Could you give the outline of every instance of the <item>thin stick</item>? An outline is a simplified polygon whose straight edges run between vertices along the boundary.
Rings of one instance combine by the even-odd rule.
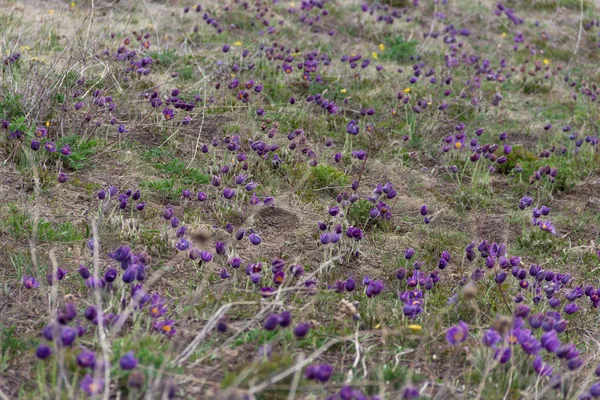
[[[38,170],[34,159],[31,152],[27,152],[28,154],[28,159],[31,166],[34,180],[34,197],[35,195],[34,203],[32,233],[29,241],[31,258],[34,270],[34,274],[37,275],[39,271],[38,272],[38,267],[36,245],[36,241],[38,230],[40,214],[39,204],[40,190],[40,179]]]
[[[104,374],[104,385],[103,400],[108,400],[110,393],[110,368],[109,345],[107,342],[106,333],[104,329],[104,318],[102,306],[102,301],[99,287],[95,284],[94,291],[96,305],[98,317],[98,333],[103,355],[103,362],[105,363]],[[99,271],[99,246],[98,231],[96,221],[92,219],[91,223],[92,227],[93,245],[93,270],[95,283],[96,282],[98,281]]]
[[[288,396],[288,400],[294,400],[299,383],[301,375],[301,371],[299,368],[294,375],[290,390]],[[304,360],[305,356],[304,354],[300,354],[298,358],[298,362],[302,362]]]

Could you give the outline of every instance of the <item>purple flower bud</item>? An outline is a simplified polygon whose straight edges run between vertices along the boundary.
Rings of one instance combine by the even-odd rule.
[[[276,314],[270,314],[265,320],[263,324],[263,328],[266,330],[271,331],[276,329],[279,324],[279,316]]]
[[[219,255],[225,255],[226,251],[226,248],[225,243],[221,242],[222,241],[217,241],[215,244],[216,253]]]
[[[116,268],[112,267],[109,267],[105,273],[104,276],[104,280],[109,283],[114,282],[114,279],[115,281],[117,275],[117,271]]]
[[[84,350],[78,355],[76,360],[78,365],[83,368],[94,368],[96,364],[96,356],[94,352],[86,350]]]
[[[91,275],[89,269],[82,264],[79,265],[78,271],[80,275],[83,279],[88,279]]]
[[[52,351],[51,348],[44,344],[40,344],[37,348],[35,352],[36,357],[41,360],[45,360],[46,359],[52,355]]]
[[[310,329],[310,325],[307,323],[300,323],[295,327],[294,332],[294,333],[297,338],[304,338],[308,333]]]
[[[250,241],[253,245],[257,245],[261,243],[262,239],[255,233],[253,233],[248,236],[248,237]]]
[[[171,220],[172,217],[173,219],[174,213],[174,212],[172,208],[166,208],[163,212],[163,218],[167,220]]]
[[[210,252],[206,251],[202,251],[200,254],[200,257],[203,262],[209,262],[212,260],[213,256]]]
[[[133,351],[131,351],[122,356],[119,362],[120,368],[124,370],[131,370],[136,368],[138,362],[134,355]]]

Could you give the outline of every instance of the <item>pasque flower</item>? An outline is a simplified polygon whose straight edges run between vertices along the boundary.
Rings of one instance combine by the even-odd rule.
[[[469,330],[468,325],[464,322],[460,320],[459,324],[451,327],[447,330],[446,337],[447,342],[451,345],[455,345],[464,342],[468,338],[468,334]]]
[[[104,381],[101,377],[93,378],[90,374],[86,374],[84,378],[81,380],[80,385],[81,390],[90,396],[94,396],[98,394],[103,390],[104,386]]]
[[[176,331],[173,320],[162,320],[164,321],[159,321],[155,322],[154,327],[157,331],[161,333],[170,338],[171,337],[175,335]]]
[[[48,346],[44,344],[40,344],[36,349],[35,354],[38,359],[43,360],[44,360],[51,356],[52,352],[52,349]]]
[[[248,236],[249,241],[254,245],[256,245],[260,244],[262,240],[258,234],[254,233],[253,233]]]
[[[23,276],[22,281],[25,288],[30,289],[39,287],[39,283],[34,276]]]
[[[131,370],[136,368],[138,362],[134,355],[133,351],[131,351],[122,356],[119,362],[121,369],[126,370]]]

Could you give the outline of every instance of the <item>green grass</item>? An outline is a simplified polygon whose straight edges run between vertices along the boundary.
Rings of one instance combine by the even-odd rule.
[[[15,327],[7,327],[0,323],[0,372],[6,371],[10,366],[10,362],[13,361],[23,354],[30,346],[29,339],[20,337],[15,331]]]
[[[37,238],[42,241],[49,242],[75,242],[83,239],[83,235],[75,225],[71,221],[67,221],[58,223],[53,223],[41,217],[38,222]],[[2,225],[13,238],[17,240],[22,240],[30,237],[33,232],[33,221],[31,215],[21,211],[14,205],[9,205],[10,212],[8,218],[1,222]]]
[[[80,135],[72,135],[61,138],[57,143],[57,148],[59,149],[65,145],[69,145],[71,149],[72,153],[70,156],[64,156],[60,155],[60,157],[70,169],[75,170],[75,171],[84,169],[92,166],[91,157],[96,153],[97,149],[102,143],[102,141],[97,139],[92,139],[84,140]],[[53,153],[55,157],[59,157],[59,152]]]
[[[410,57],[416,55],[416,47],[418,43],[414,40],[405,40],[403,36],[397,35],[397,36],[388,38],[384,41],[385,49],[379,54],[379,58],[386,61],[394,61],[403,64],[410,61]]]
[[[324,189],[331,192],[338,192],[349,184],[349,178],[344,172],[333,166],[323,164],[319,164],[312,168],[307,183],[307,187],[314,191],[315,190],[321,191]]]

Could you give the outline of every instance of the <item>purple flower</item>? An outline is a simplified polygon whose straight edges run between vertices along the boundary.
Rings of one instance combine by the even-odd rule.
[[[542,345],[547,351],[551,352],[555,352],[561,344],[557,336],[557,332],[555,330],[551,330],[551,331],[546,332],[541,336],[540,341]]]
[[[64,183],[69,180],[69,176],[63,172],[59,172],[58,177],[57,179],[59,183]]]
[[[74,342],[77,336],[77,331],[73,328],[67,326],[63,326],[61,329],[61,336],[62,344],[65,346],[71,346]]]
[[[221,279],[227,279],[231,277],[232,275],[228,272],[226,268],[221,268],[219,275]]]
[[[200,257],[203,262],[209,262],[212,260],[213,256],[210,252],[206,251],[202,251],[200,254]]]
[[[84,350],[78,355],[76,360],[78,365],[83,368],[94,368],[96,363],[96,356],[94,352],[86,350]]]
[[[490,347],[495,347],[496,344],[502,340],[502,339],[501,335],[495,330],[493,329],[489,329],[484,333],[482,341],[485,346]]]
[[[446,337],[447,342],[451,345],[455,345],[464,342],[468,338],[468,334],[469,330],[468,325],[464,322],[460,320],[459,324],[451,327],[447,330]]]
[[[346,291],[350,292],[354,291],[356,287],[356,283],[354,279],[351,277],[349,277],[345,282],[344,287]]]
[[[62,155],[66,156],[70,156],[72,153],[72,152],[69,145],[67,144],[62,147],[60,151]]]
[[[154,329],[162,333],[169,338],[175,335],[176,331],[173,320],[164,320],[159,322],[157,321],[154,325]]]
[[[30,289],[39,287],[39,283],[34,276],[23,276],[22,281],[25,288]]]
[[[256,245],[260,244],[262,240],[258,234],[254,233],[253,233],[249,235],[248,238],[252,244],[256,246]]]
[[[279,321],[279,325],[284,328],[289,327],[292,321],[292,316],[291,312],[288,311],[284,311],[280,313],[278,317]]]
[[[80,385],[81,390],[85,392],[88,396],[94,396],[98,394],[103,390],[104,386],[104,380],[100,378],[94,379],[90,374],[86,374],[84,378],[81,380]]]
[[[295,336],[298,338],[304,338],[308,333],[310,329],[310,324],[306,323],[300,323],[295,327],[294,332]]]
[[[333,367],[328,364],[322,364],[320,365],[314,364],[308,366],[305,372],[305,376],[307,379],[320,381],[321,382],[327,382],[330,378],[333,372]]]
[[[124,370],[131,370],[136,368],[138,362],[134,355],[133,351],[131,351],[122,356],[119,362],[120,368]]]
[[[166,208],[163,212],[163,218],[167,220],[171,220],[172,217],[173,219],[174,213],[174,212],[172,208]]]
[[[403,388],[401,392],[401,396],[402,400],[413,400],[418,398],[420,394],[418,389],[412,386],[407,386]]]
[[[366,287],[365,294],[370,298],[380,294],[384,287],[383,281],[379,280],[370,280]]]
[[[564,310],[567,315],[569,315],[573,314],[579,310],[579,306],[575,303],[570,303],[566,305],[565,304]]]
[[[48,346],[44,344],[40,344],[36,349],[35,354],[38,359],[43,360],[44,360],[51,356],[52,352],[52,349]]]
[[[180,240],[176,243],[175,247],[180,251],[185,251],[189,249],[190,247],[190,242],[184,238],[180,238]]]
[[[227,187],[223,189],[223,195],[227,200],[232,199],[235,195],[236,191],[234,189],[228,188]]]
[[[579,369],[583,364],[583,359],[582,359],[578,357],[570,359],[567,365],[569,369],[569,370],[574,371]]]
[[[155,293],[151,297],[151,301],[150,308],[149,312],[151,317],[155,319],[160,317],[164,315],[166,313],[167,309],[166,304],[165,306],[165,301],[160,295]]]
[[[265,320],[263,324],[263,328],[266,330],[271,331],[275,329],[276,329],[279,324],[279,316],[276,314],[270,314]]]
[[[510,347],[506,347],[504,348],[500,348],[496,349],[495,356],[493,357],[501,363],[501,364],[505,364],[506,363],[511,359],[512,351]]]

